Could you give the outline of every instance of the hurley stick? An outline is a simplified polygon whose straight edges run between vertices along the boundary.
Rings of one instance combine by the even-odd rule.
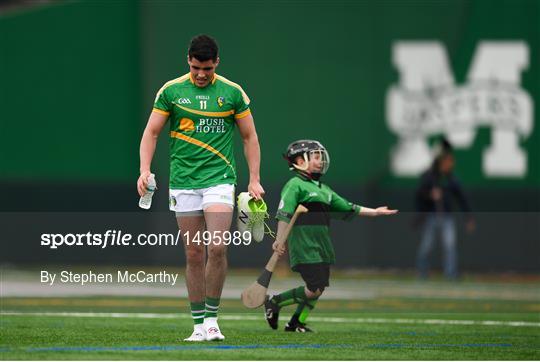
[[[266,296],[267,289],[269,285],[272,274],[279,258],[278,252],[274,252],[257,280],[243,291],[241,295],[241,298],[244,305],[249,308],[257,308],[263,304]],[[275,240],[280,244],[285,243],[290,232],[300,214],[308,211],[308,209],[302,205],[299,205],[296,210],[286,228],[280,233],[278,228],[278,233]]]

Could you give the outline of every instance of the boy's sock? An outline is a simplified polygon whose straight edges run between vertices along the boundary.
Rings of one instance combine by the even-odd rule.
[[[305,324],[308,317],[310,313],[314,308],[318,300],[318,298],[319,297],[311,299],[307,299],[301,303],[299,303],[299,304],[289,323],[290,325],[294,325],[299,323],[298,322]]]
[[[216,298],[208,297],[207,295],[205,302],[205,312],[204,317],[207,318],[217,318],[218,311],[220,302],[220,298]]]
[[[205,313],[205,304],[202,300],[201,302],[191,302],[190,305],[192,317],[193,319],[194,325],[202,325],[204,321]]]
[[[271,298],[271,301],[276,304],[281,308],[282,307],[290,305],[297,303],[301,303],[307,299],[305,292],[304,285],[296,288],[288,290],[282,293],[275,295]]]

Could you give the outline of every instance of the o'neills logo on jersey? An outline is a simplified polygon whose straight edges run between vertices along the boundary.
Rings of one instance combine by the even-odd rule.
[[[217,119],[211,118],[201,118],[200,120],[199,118],[199,123],[196,127],[196,132],[205,133],[223,133],[226,131],[225,128],[225,120],[221,118],[215,118]]]
[[[392,60],[399,73],[399,83],[390,87],[386,96],[386,116],[388,127],[400,138],[391,153],[391,170],[397,176],[416,176],[427,168],[431,162],[431,154],[427,141],[429,136],[444,135],[456,148],[467,149],[473,144],[478,128],[491,127],[491,144],[483,150],[482,169],[487,177],[523,177],[527,171],[527,152],[520,147],[520,141],[530,136],[533,128],[533,102],[529,94],[520,87],[521,73],[529,67],[529,46],[523,41],[483,41],[478,44],[468,70],[466,84],[455,85],[445,48],[441,42],[401,41],[393,45]]]

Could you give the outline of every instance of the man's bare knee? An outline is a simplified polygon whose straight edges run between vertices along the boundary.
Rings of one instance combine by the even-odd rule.
[[[203,264],[204,262],[204,250],[201,246],[201,248],[188,248],[186,251],[186,260],[192,265],[199,264]]]
[[[227,248],[223,246],[215,246],[213,247],[208,249],[208,258],[217,261],[225,259],[227,254]]]

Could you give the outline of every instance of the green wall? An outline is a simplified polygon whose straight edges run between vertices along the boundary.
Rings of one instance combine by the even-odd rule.
[[[0,174],[2,181],[16,180],[81,182],[115,182],[133,179],[138,173],[137,149],[140,135],[141,112],[140,95],[140,65],[138,31],[138,7],[136,2],[97,2],[74,1],[45,6],[38,6],[0,14],[0,84],[1,90],[0,107],[2,114],[0,124]]]
[[[187,72],[186,49],[190,38],[197,33],[209,33],[217,38],[221,47],[221,63],[219,73],[241,84],[250,96],[263,153],[262,176],[265,184],[278,186],[290,175],[280,155],[290,141],[300,138],[319,138],[331,152],[332,165],[326,180],[334,185],[352,188],[374,184],[384,187],[411,187],[416,180],[392,177],[389,171],[389,152],[397,137],[388,130],[384,114],[386,90],[398,81],[398,74],[391,62],[391,45],[398,40],[439,40],[446,46],[457,84],[462,84],[479,40],[502,39],[523,39],[529,44],[531,65],[522,75],[522,86],[539,106],[540,83],[538,47],[540,43],[540,6],[538,1],[278,1],[72,1],[8,12],[0,15],[0,76],[1,90],[0,175],[3,181],[29,180],[76,183],[81,181],[133,183],[138,173],[138,143],[156,92],[164,82]],[[525,179],[486,179],[481,172],[481,152],[489,144],[490,132],[481,128],[471,149],[457,151],[458,173],[468,186],[486,187],[497,186],[538,188],[540,181],[540,152],[539,111],[535,110],[535,129],[522,145],[528,149],[529,171]],[[167,135],[163,133],[156,157],[155,169],[164,181],[168,172]],[[238,163],[245,182],[246,168],[238,141]]]

